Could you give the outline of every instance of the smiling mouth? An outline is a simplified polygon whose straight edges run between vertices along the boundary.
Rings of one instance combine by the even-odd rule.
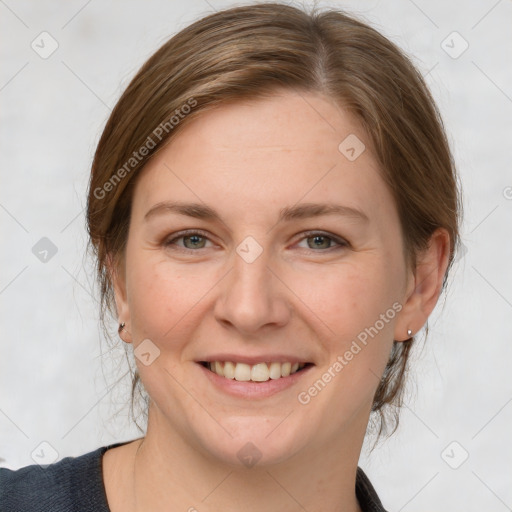
[[[276,380],[288,377],[303,370],[313,364],[307,363],[274,362],[268,363],[264,362],[253,365],[242,363],[234,363],[229,361],[223,362],[218,361],[210,362],[204,361],[200,363],[206,368],[221,377],[231,380],[250,382],[265,382],[269,380]]]

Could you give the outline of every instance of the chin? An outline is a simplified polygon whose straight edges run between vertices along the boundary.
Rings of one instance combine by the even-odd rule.
[[[299,452],[308,442],[303,428],[293,420],[287,424],[287,418],[280,424],[283,418],[253,417],[236,417],[222,423],[231,436],[217,425],[210,430],[196,433],[200,443],[209,456],[217,461],[236,468],[249,468],[275,465],[286,461]]]

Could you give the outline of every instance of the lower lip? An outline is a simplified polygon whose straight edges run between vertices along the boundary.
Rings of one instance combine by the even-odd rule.
[[[309,372],[313,365],[308,366],[301,370],[287,377],[283,377],[274,380],[272,379],[263,382],[243,381],[237,381],[233,379],[229,379],[220,376],[205,367],[201,364],[197,363],[208,379],[213,383],[215,387],[232,396],[250,399],[265,398],[271,396],[287,389],[295,385],[303,376]]]

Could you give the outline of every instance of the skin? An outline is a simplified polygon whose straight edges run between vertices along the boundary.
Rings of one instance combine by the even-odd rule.
[[[106,452],[102,463],[109,506],[114,511],[200,510],[291,511],[360,511],[354,492],[357,464],[374,395],[394,341],[408,339],[407,328],[415,333],[423,326],[437,301],[448,262],[449,236],[442,228],[434,233],[429,248],[419,256],[417,270],[412,273],[404,260],[399,218],[391,195],[383,181],[368,138],[356,120],[323,94],[282,91],[267,99],[240,102],[209,111],[183,128],[144,168],[135,189],[125,258],[118,267],[111,265],[119,321],[127,323],[121,338],[135,349],[147,338],[160,350],[160,355],[147,366],[136,360],[143,383],[151,399],[147,436]],[[291,387],[271,396],[254,400],[230,396],[213,386],[197,362],[216,352],[243,354],[292,354],[315,365]],[[402,308],[307,405],[301,404],[296,396],[322,377],[364,329],[374,324],[397,302]],[[367,223],[355,217],[331,215],[276,222],[281,208],[306,203],[333,203],[359,209],[368,217]],[[206,204],[218,212],[223,221],[200,219],[169,212],[143,220],[147,211],[162,201],[178,201]],[[352,163],[337,148],[349,134],[355,134],[367,149]],[[250,264],[235,251],[248,235],[256,240],[263,252]],[[236,453],[249,442],[256,446],[262,458],[250,469],[241,462]],[[175,239],[185,228],[205,231],[206,239]],[[334,238],[316,239],[305,231],[320,231]],[[335,236],[348,242],[348,246],[337,245]]]

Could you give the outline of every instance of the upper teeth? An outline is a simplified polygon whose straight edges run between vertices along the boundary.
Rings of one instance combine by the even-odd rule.
[[[284,362],[286,363],[273,362],[269,364],[263,362],[253,365],[249,365],[244,363],[222,362],[217,361],[208,363],[208,368],[218,375],[230,379],[234,379],[238,381],[249,381],[262,382],[271,379],[278,379],[282,377],[286,377],[304,367],[306,363],[296,363]]]

